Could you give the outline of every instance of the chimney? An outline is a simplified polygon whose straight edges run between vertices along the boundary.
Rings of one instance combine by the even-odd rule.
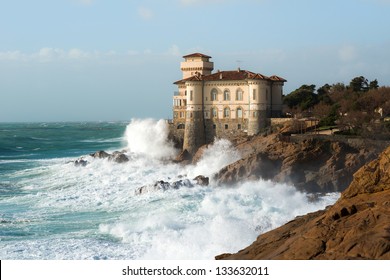
[[[239,73],[241,70],[239,66],[237,70]]]
[[[222,72],[221,74],[220,72],[219,79],[222,80],[223,76]]]

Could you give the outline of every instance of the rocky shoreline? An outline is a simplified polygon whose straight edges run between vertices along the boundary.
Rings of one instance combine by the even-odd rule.
[[[273,134],[266,136],[260,136],[249,138],[234,147],[241,153],[241,159],[221,169],[213,178],[221,185],[233,185],[242,181],[263,179],[293,185],[299,190],[309,193],[317,193],[340,192],[344,191],[352,181],[354,173],[365,164],[378,156],[383,149],[390,145],[390,141],[371,141],[359,139],[348,139],[332,137],[302,136],[284,136],[280,134]],[[204,148],[201,147],[192,159],[195,161],[200,158]]]
[[[259,236],[253,244],[234,254],[223,254],[215,257],[220,260],[235,259],[390,259],[390,146],[376,159],[365,165],[355,173],[351,184],[342,194],[341,198],[333,205],[324,210],[299,217],[278,228]]]
[[[318,194],[332,192],[342,192],[341,198],[333,205],[324,210],[298,217],[281,227],[260,235],[253,244],[235,254],[227,253],[217,256],[216,259],[390,259],[390,143],[385,141],[368,141],[360,139],[346,139],[333,137],[301,136],[292,137],[276,133],[266,136],[258,136],[239,140],[234,147],[242,155],[239,160],[223,168],[211,178],[217,185],[232,186],[244,181],[262,179],[289,184],[309,194]],[[201,175],[191,179],[184,177],[169,181],[158,180],[153,184],[141,186],[135,191],[135,195],[141,195],[149,192],[162,191],[184,187],[205,186],[209,185],[209,178]],[[125,151],[109,153],[101,151],[89,155],[93,158],[105,159],[121,164],[130,160]],[[208,145],[204,145],[194,156],[183,151],[173,162],[184,164],[194,164],[201,158]],[[88,164],[87,159],[81,158],[73,162],[77,166],[84,166]]]

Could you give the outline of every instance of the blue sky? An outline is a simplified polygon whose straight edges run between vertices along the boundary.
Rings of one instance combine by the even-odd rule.
[[[216,69],[231,70],[237,67],[266,75],[278,75],[286,78],[285,93],[289,93],[303,84],[315,84],[319,87],[326,83],[348,82],[354,77],[362,75],[370,80],[378,79],[380,85],[390,85],[390,0],[187,0],[0,0],[0,121],[81,121],[128,120],[132,118],[171,118],[172,97],[175,87],[172,83],[181,78],[179,66],[182,56],[194,52],[201,52],[211,56]]]

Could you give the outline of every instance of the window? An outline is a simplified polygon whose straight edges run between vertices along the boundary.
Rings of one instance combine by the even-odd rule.
[[[256,100],[256,89],[253,89],[253,100]]]
[[[243,113],[242,108],[238,107],[240,108],[237,108],[237,118],[242,118],[243,117]]]
[[[225,90],[224,93],[224,101],[229,101],[230,99],[230,94],[229,90]]]
[[[216,124],[213,124],[213,128],[215,131],[216,127]]]
[[[190,94],[190,101],[194,100],[193,99],[193,91],[191,89]]]
[[[229,118],[230,116],[230,110],[227,106],[225,109],[224,107],[224,118]]]
[[[185,127],[185,125],[183,124],[179,124],[177,127],[177,129],[184,129]]]
[[[212,89],[211,93],[211,97],[210,100],[212,101],[216,101],[217,99],[217,90],[216,89]]]
[[[238,130],[241,130],[241,124],[238,124]]]
[[[225,129],[228,129],[228,124],[225,124]]]
[[[236,92],[236,100],[238,101],[242,101],[243,99],[243,91],[240,89],[239,88]]]
[[[211,110],[211,114],[212,118],[217,118],[218,117],[217,110],[214,106]]]

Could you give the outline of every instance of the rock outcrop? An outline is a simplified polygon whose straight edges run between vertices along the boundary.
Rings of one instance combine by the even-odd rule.
[[[242,159],[223,168],[214,178],[221,184],[234,184],[249,179],[256,179],[261,178],[291,184],[301,190],[308,192],[320,192],[324,193],[337,191],[340,192],[346,189],[352,180],[353,173],[366,163],[378,156],[384,147],[384,143],[380,143],[375,145],[354,139],[350,140],[337,139],[331,137],[327,138],[313,137],[291,137],[274,134],[266,137],[255,137],[241,144],[236,147],[242,155]]]
[[[178,189],[182,187],[194,187],[195,185],[202,186],[208,186],[209,182],[209,178],[201,175],[197,175],[192,181],[188,179],[182,179],[170,182],[162,180],[160,180],[154,183],[155,184],[147,185],[143,186],[135,190],[134,194],[136,195],[140,195],[152,192],[161,191],[166,191],[172,189]]]
[[[116,151],[111,154],[108,153],[104,151],[98,151],[89,155],[94,158],[104,159],[107,158],[108,160],[113,161],[117,163],[124,163],[129,161],[129,158],[122,152]]]
[[[301,216],[278,228],[259,236],[253,244],[235,254],[224,254],[216,257],[216,259],[390,259],[390,146],[376,159],[365,165],[354,174],[352,183],[342,194],[341,198],[333,205],[324,210]]]

